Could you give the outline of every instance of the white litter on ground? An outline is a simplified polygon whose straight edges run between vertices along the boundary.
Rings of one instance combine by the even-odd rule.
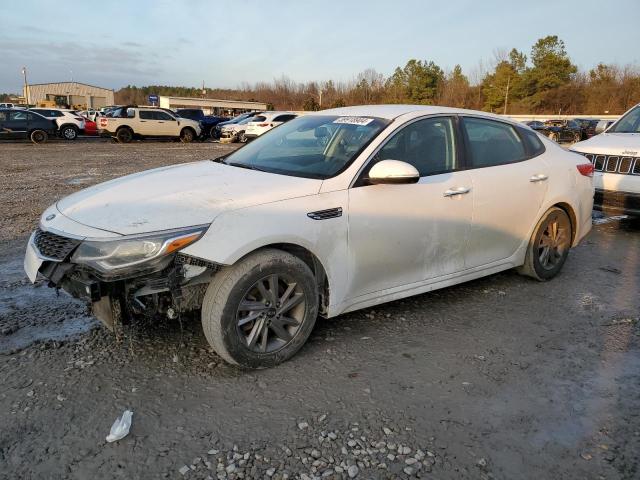
[[[131,426],[132,416],[132,411],[128,410],[125,410],[121,417],[116,419],[112,426],[109,434],[106,438],[106,442],[114,442],[119,440],[125,437],[129,432]]]

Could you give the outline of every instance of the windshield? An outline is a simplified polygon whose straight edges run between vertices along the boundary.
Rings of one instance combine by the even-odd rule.
[[[640,105],[632,109],[625,115],[620,119],[616,123],[612,128],[608,130],[609,133],[613,132],[618,133],[640,133]]]
[[[324,179],[332,177],[347,167],[366,146],[389,124],[388,120],[370,117],[358,117],[309,115],[297,118],[271,130],[224,159],[226,164],[280,174],[311,178]]]

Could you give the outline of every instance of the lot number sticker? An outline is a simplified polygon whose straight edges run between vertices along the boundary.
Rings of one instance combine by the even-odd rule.
[[[334,124],[350,124],[363,126],[367,125],[373,121],[373,118],[359,117],[341,117],[333,121]]]

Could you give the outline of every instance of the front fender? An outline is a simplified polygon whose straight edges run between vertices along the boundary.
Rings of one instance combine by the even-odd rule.
[[[348,278],[347,261],[348,224],[347,209],[348,203],[346,190],[327,193],[286,200],[224,212],[215,219],[202,239],[184,249],[183,253],[223,265],[232,265],[251,252],[270,245],[284,243],[300,246],[313,253],[324,267],[329,284],[331,305],[339,303],[344,299]],[[306,215],[311,212],[342,207],[342,216],[320,220],[314,220]]]

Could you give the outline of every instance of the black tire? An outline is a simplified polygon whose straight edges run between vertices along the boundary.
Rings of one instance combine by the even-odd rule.
[[[119,143],[128,143],[132,141],[133,139],[133,132],[130,128],[126,127],[122,127],[117,130],[116,134],[116,138]]]
[[[314,326],[318,312],[318,296],[315,278],[309,267],[301,259],[280,250],[268,249],[251,254],[236,264],[218,272],[210,284],[205,295],[201,313],[203,330],[208,341],[216,352],[227,362],[247,368],[267,368],[280,364],[293,356],[307,340]],[[286,310],[281,319],[274,308],[258,296],[250,297],[251,293],[260,282],[264,288],[275,275],[283,281],[277,284],[278,295],[273,297],[287,304],[295,297],[297,303],[292,308],[298,311]],[[247,317],[240,318],[241,303],[259,305],[244,310],[259,310],[248,313]],[[295,288],[294,296],[285,296],[289,288]],[[298,324],[286,323],[276,324],[276,317],[278,322],[295,320]],[[282,327],[286,330],[287,341],[281,338]],[[247,323],[246,319],[255,314],[259,316]],[[252,348],[250,340],[252,335],[256,339]],[[271,293],[270,286],[265,292]],[[286,284],[285,279],[292,282]],[[278,307],[286,308],[278,303]]]
[[[180,138],[181,142],[186,143],[191,143],[196,138],[196,134],[194,130],[188,127],[182,129],[180,133]]]
[[[238,133],[238,141],[241,143],[245,143],[247,142],[247,138],[245,134],[245,131],[242,131]]]
[[[556,276],[561,270],[567,258],[573,237],[572,227],[570,219],[566,212],[562,209],[557,207],[553,207],[545,213],[536,226],[528,245],[524,265],[519,268],[519,273],[534,278],[539,281],[547,281]],[[552,233],[554,222],[557,226],[556,239]]]
[[[582,140],[582,136],[581,133],[575,133],[573,137],[573,142],[576,143],[581,141]]]
[[[548,135],[548,137],[549,139],[555,142],[558,142],[559,138],[558,134],[553,132]]]
[[[78,132],[79,132],[77,127],[73,125],[63,125],[61,129],[60,128],[60,133],[61,137],[65,140],[71,141],[76,140],[78,136]]]
[[[46,131],[42,130],[35,130],[30,133],[30,140],[35,144],[40,144],[45,143],[48,139],[48,135]]]

